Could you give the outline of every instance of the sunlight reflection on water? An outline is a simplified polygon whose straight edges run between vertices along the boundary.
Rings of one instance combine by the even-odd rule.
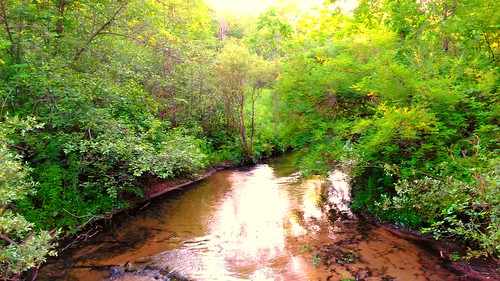
[[[308,273],[304,268],[307,263],[310,268],[310,260],[305,261],[300,257],[295,256],[290,252],[293,247],[297,253],[299,246],[290,244],[290,237],[298,237],[310,234],[314,227],[302,225],[310,218],[321,218],[322,214],[321,209],[318,204],[318,192],[321,187],[320,180],[306,181],[301,184],[296,184],[299,180],[298,174],[293,174],[289,177],[277,178],[272,168],[267,165],[258,165],[250,171],[236,171],[230,174],[228,178],[232,188],[224,195],[222,200],[218,202],[214,212],[206,217],[207,230],[202,248],[197,244],[185,243],[185,248],[177,249],[161,254],[163,261],[173,268],[192,278],[203,280],[229,280],[233,278],[249,280],[279,280],[288,274],[295,274],[300,276],[301,272]]]
[[[341,213],[335,223],[330,222],[324,212],[326,207],[321,197],[325,182],[318,177],[302,178],[295,168],[285,162],[277,162],[238,169],[222,171],[177,193],[160,198],[124,221],[95,242],[74,251],[67,259],[56,260],[40,274],[40,280],[54,280],[53,276],[65,275],[63,280],[117,280],[121,281],[162,279],[162,272],[173,272],[190,280],[330,280],[352,279],[367,272],[377,277],[397,276],[407,278],[402,280],[449,280],[447,273],[426,268],[420,262],[425,255],[414,245],[383,230],[356,219],[349,209],[350,191],[348,178],[340,172],[331,172],[328,178],[333,187],[326,188],[326,204]],[[353,255],[359,257],[356,264],[345,264]],[[112,269],[122,270],[122,274],[112,273]],[[155,274],[155,278],[145,277],[150,273]],[[445,277],[435,277],[436,271]]]

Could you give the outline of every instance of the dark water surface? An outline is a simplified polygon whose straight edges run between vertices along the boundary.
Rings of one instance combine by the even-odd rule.
[[[301,179],[295,167],[285,158],[266,164],[262,164],[247,168],[221,171],[178,192],[172,192],[154,200],[145,208],[105,229],[81,247],[64,251],[57,259],[50,260],[42,269],[37,280],[169,280],[177,275],[190,280],[341,280],[460,280],[439,265],[439,261],[414,244],[366,222],[349,213],[339,198],[348,195],[348,185],[343,186],[342,177],[333,180],[338,187],[334,192],[330,192],[328,201],[342,211],[344,216],[335,222],[330,222],[326,216],[324,202],[320,194],[325,182],[317,178]]]

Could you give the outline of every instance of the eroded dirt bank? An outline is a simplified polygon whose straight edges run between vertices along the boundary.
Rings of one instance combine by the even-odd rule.
[[[411,280],[419,275],[418,271],[412,272],[394,272],[392,277],[386,270],[375,271],[357,267],[351,265],[359,262],[367,264],[366,260],[378,260],[382,261],[378,268],[384,268],[383,264],[389,264],[398,260],[406,260],[415,265],[420,264],[424,272],[432,272],[432,276],[426,276],[427,280],[433,280],[439,275],[446,276],[446,280],[476,280],[480,281],[493,280],[500,280],[500,262],[493,257],[485,258],[464,258],[467,253],[465,248],[450,240],[435,240],[429,235],[388,224],[381,223],[366,213],[362,212],[352,213],[348,206],[351,201],[351,192],[348,176],[340,171],[331,171],[322,191],[326,199],[327,211],[330,220],[336,224],[352,223],[356,220],[361,221],[356,224],[360,234],[325,245],[320,245],[318,251],[323,253],[323,261],[328,265],[334,263],[344,264],[345,270],[351,273],[355,280],[370,280],[369,277],[375,277],[387,280]],[[416,246],[423,251],[412,251],[412,247],[404,246],[406,242]],[[393,247],[408,250],[402,253],[394,249]],[[447,276],[447,272],[451,272],[454,276]],[[381,259],[375,256],[386,257]],[[372,265],[372,269],[378,267]]]

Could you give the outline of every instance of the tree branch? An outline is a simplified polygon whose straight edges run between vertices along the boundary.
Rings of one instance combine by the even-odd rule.
[[[17,245],[17,243],[16,243],[8,237],[2,234],[0,234],[0,239],[1,239],[9,243],[10,244]]]
[[[79,58],[82,54],[87,48],[97,35],[101,34],[101,32],[107,28],[115,19],[118,14],[122,11],[129,2],[129,0],[125,0],[122,4],[115,12],[109,20],[107,21],[102,25],[93,33],[90,36],[85,43],[75,55],[73,59],[73,61],[75,61],[79,59]]]
[[[7,20],[7,11],[6,2],[5,0],[1,0],[0,3],[0,8],[2,12],[0,15],[0,19],[2,19],[3,25],[8,37],[11,44],[10,48],[9,53],[12,59],[12,60],[16,60],[17,57],[15,53],[15,44],[11,29],[9,24]]]

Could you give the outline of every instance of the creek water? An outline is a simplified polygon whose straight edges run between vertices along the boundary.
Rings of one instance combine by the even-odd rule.
[[[301,178],[296,168],[292,165],[289,157],[250,167],[221,171],[203,180],[155,199],[147,206],[108,226],[81,246],[68,249],[42,267],[37,280],[234,280],[461,280],[440,266],[438,259],[417,245],[357,217],[347,208],[349,197],[349,187],[342,173],[332,173],[329,178],[334,187],[324,190],[328,185],[320,178]],[[333,211],[328,212],[328,205],[335,207]]]

